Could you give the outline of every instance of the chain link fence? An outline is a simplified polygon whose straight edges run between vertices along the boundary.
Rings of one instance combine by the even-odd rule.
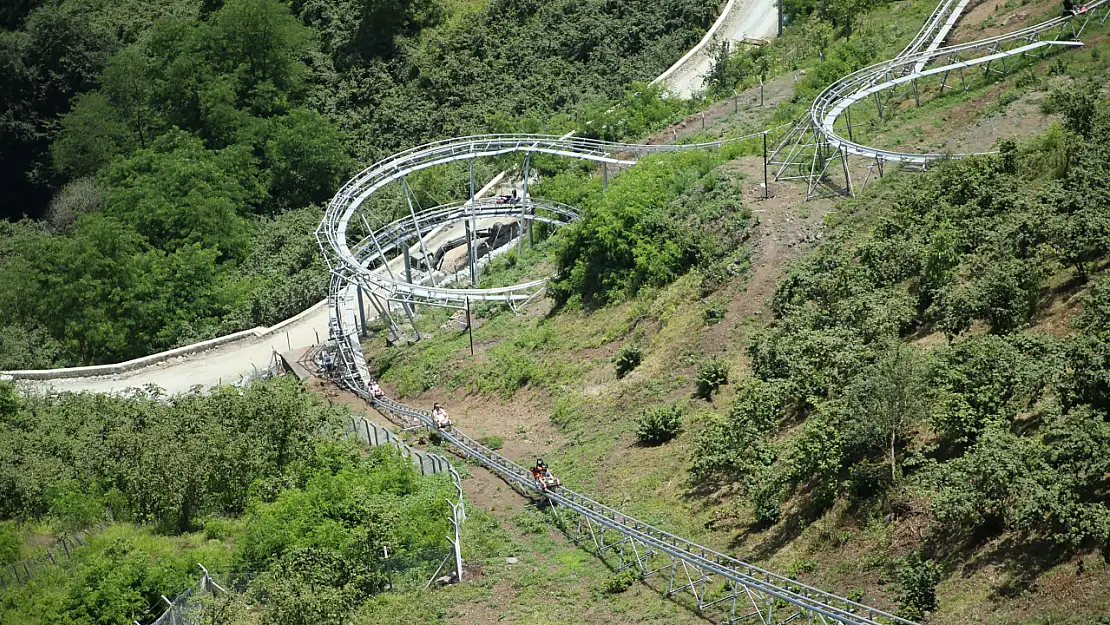
[[[76,549],[87,544],[87,537],[101,528],[81,531],[69,536],[63,536],[55,546],[42,555],[25,559],[15,563],[0,568],[0,588],[25,583],[31,579],[40,569],[67,561]]]

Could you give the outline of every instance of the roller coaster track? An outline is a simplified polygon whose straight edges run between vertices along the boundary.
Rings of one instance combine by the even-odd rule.
[[[970,42],[946,46],[942,45],[969,0],[947,0],[941,2],[912,41],[893,59],[874,64],[844,76],[821,92],[814,100],[805,116],[775,144],[768,162],[778,167],[775,180],[807,180],[809,198],[828,194],[823,184],[850,195],[854,193],[848,162],[849,156],[868,158],[881,175],[885,164],[890,163],[924,170],[930,162],[947,158],[961,158],[967,154],[915,153],[879,148],[855,141],[851,119],[851,107],[873,99],[880,120],[885,121],[891,110],[898,89],[911,93],[917,106],[925,93],[924,80],[935,79],[937,95],[959,88],[969,89],[968,72],[1004,74],[1013,66],[1013,59],[1036,53],[1042,56],[1053,48],[1083,46],[1078,40],[1092,19],[1104,23],[1110,16],[1110,0],[1098,0],[1085,6],[1082,13],[1055,18],[1011,32]],[[828,185],[838,163],[842,169],[843,182],[839,185]]]
[[[654,152],[710,148],[763,135],[758,134],[708,144],[647,146],[538,135],[491,135],[453,139],[408,150],[369,167],[341,189],[329,205],[316,235],[333,275],[329,301],[332,312],[330,336],[339,353],[335,375],[338,382],[397,419],[433,428],[431,413],[387,399],[374,399],[367,393],[371,377],[359,341],[355,285],[370,291],[387,304],[409,313],[416,304],[455,307],[471,301],[496,301],[516,305],[537,296],[544,280],[497,288],[453,288],[443,283],[428,285],[435,278],[431,270],[398,276],[390,270],[390,255],[406,253],[419,243],[430,229],[464,221],[471,225],[481,218],[517,218],[520,224],[543,222],[558,226],[578,219],[573,208],[529,196],[527,190],[515,205],[473,200],[418,212],[412,207],[405,177],[425,168],[464,160],[523,153],[526,159],[537,153],[570,157],[618,167],[633,165],[639,157]],[[912,624],[897,616],[798,582],[662,530],[567,488],[540,490],[527,469],[487,448],[454,427],[439,433],[461,456],[480,463],[518,489],[549,502],[562,528],[578,543],[621,570],[632,569],[643,578],[666,579],[664,595],[690,597],[699,613],[730,623],[751,620],[769,625],[797,621],[859,625]],[[401,183],[409,214],[374,230],[364,210],[367,199],[390,183]],[[524,227],[517,229],[518,245],[525,239]],[[528,180],[528,159],[523,179]]]
[[[406,254],[433,228],[465,222],[472,287],[476,281],[472,233],[478,219],[503,218],[516,222],[518,249],[534,221],[560,226],[578,219],[573,208],[529,196],[527,189],[532,154],[548,154],[601,163],[607,180],[610,166],[630,166],[650,152],[718,147],[722,142],[694,145],[648,146],[544,135],[485,135],[451,139],[410,149],[370,166],[341,188],[329,205],[316,236],[333,276],[329,302],[332,312],[330,335],[339,353],[338,381],[382,410],[430,429],[434,426],[429,412],[386,399],[372,399],[367,392],[370,377],[357,332],[355,286],[369,291],[385,306],[379,311],[393,323],[390,308],[403,310],[413,324],[413,306],[420,304],[460,308],[474,301],[498,301],[514,307],[528,302],[542,291],[545,280],[496,288],[456,288],[437,282],[432,268],[398,277],[390,267],[389,255]],[[911,623],[894,615],[806,585],[664,531],[567,488],[540,490],[528,470],[483,446],[455,428],[439,432],[460,455],[484,465],[513,486],[549,501],[564,530],[579,543],[622,570],[632,568],[643,578],[666,576],[666,596],[689,593],[699,613],[718,614],[730,623],[751,619],[766,624],[796,621],[866,625]],[[999,36],[948,46],[942,44],[970,0],[943,0],[920,31],[896,57],[849,74],[825,89],[814,101],[807,114],[778,140],[768,162],[780,165],[775,179],[806,178],[811,198],[838,158],[843,165],[847,189],[851,193],[848,155],[871,158],[881,171],[886,161],[924,169],[929,162],[952,155],[906,153],[869,146],[854,140],[850,117],[851,107],[872,97],[881,120],[890,108],[895,89],[909,87],[920,104],[919,82],[932,76],[940,79],[939,93],[955,88],[948,81],[957,72],[966,91],[966,70],[1005,73],[1008,59],[1061,46],[1073,46],[1091,19],[1107,20],[1110,0],[1096,0],[1081,15],[1057,18]],[[462,161],[471,162],[471,200],[416,212],[405,178],[423,169]],[[499,204],[474,198],[473,160],[524,153],[524,193],[517,204]],[[409,214],[375,230],[364,210],[366,201],[389,184],[401,183]],[[843,116],[847,124],[843,129],[837,125]],[[789,176],[791,167],[802,173]]]
[[[660,574],[667,578],[665,596],[687,593],[695,600],[697,612],[711,616],[714,608],[720,609],[725,622],[734,623],[749,619],[765,624],[790,622],[802,619],[810,623],[876,624],[889,623],[911,625],[911,621],[798,582],[662,530],[565,487],[543,490],[538,487],[529,470],[485,447],[455,428],[438,431],[440,436],[464,456],[483,465],[520,490],[547,499],[564,530],[573,536],[574,541],[613,565],[617,571],[633,569],[644,579]],[[378,409],[434,429],[431,413],[385,398],[375,400],[359,389],[354,389]]]

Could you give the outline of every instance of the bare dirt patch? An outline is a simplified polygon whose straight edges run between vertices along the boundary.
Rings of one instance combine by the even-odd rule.
[[[1010,32],[1059,15],[1062,11],[1062,3],[1056,0],[1040,0],[1029,2],[1014,2],[1002,0],[987,0],[977,4],[962,15],[948,40],[949,44],[963,43]]]

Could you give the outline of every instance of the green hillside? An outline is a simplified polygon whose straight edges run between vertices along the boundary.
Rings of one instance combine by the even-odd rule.
[[[1108,27],[1092,22],[1082,47],[1014,58],[1006,73],[975,73],[963,89],[892,96],[882,116],[867,103],[852,110],[857,140],[896,150],[983,154],[912,171],[851,161],[857,196],[807,200],[805,182],[774,182],[764,199],[762,143],[651,155],[618,173],[541,155],[530,194],[576,206],[583,219],[489,263],[478,286],[493,287],[553,276],[545,297],[519,311],[486,302],[473,307],[472,333],[459,329],[462,312],[419,306],[420,342],[389,345],[386,324],[375,320],[362,349],[389,396],[422,409],[441,401],[459,429],[521,465],[543,457],[565,485],[660,528],[814,586],[925,624],[1109,624],[1110,600],[1110,115]],[[773,129],[772,142],[832,80],[901,51],[934,3],[789,2],[783,37],[717,55],[705,101],[676,101],[643,84],[696,41],[718,8],[704,2],[458,1],[163,2],[131,5],[64,0],[3,9],[2,72],[26,71],[27,82],[0,97],[21,99],[25,134],[0,134],[0,157],[35,188],[59,192],[28,219],[0,226],[0,368],[112,361],[284,317],[325,295],[325,271],[312,235],[327,196],[358,166],[426,140],[481,131],[576,131],[593,138],[693,142]],[[0,622],[150,623],[160,600],[194,582],[201,561],[232,588],[203,613],[212,625],[455,623],[706,623],[687,596],[666,597],[667,580],[617,572],[571,540],[549,508],[476,464],[456,459],[467,501],[462,584],[426,584],[445,557],[447,479],[417,477],[394,453],[363,450],[340,435],[353,412],[389,424],[361,400],[318,379],[303,386],[284,379],[173,397],[150,390],[123,396],[21,394],[0,381],[0,564],[38,562],[31,580],[0,588]],[[1060,15],[1055,1],[1013,0],[970,6],[950,38],[973,40]],[[446,167],[410,180],[423,207],[463,196],[464,168]],[[93,33],[88,54],[32,63],[35,37],[61,36],[58,24]],[[31,88],[45,75],[66,77],[52,105]],[[440,437],[400,431],[413,447],[450,453]],[[46,563],[61,539],[87,532],[87,546]],[[506,156],[478,164],[480,176],[517,164]],[[79,60],[86,65],[74,76],[42,68]]]

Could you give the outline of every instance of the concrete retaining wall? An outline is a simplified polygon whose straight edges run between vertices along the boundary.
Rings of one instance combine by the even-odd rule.
[[[738,0],[728,0],[720,15],[704,36],[701,41],[692,48],[669,68],[649,84],[656,84],[665,81],[684,68],[686,64],[696,57],[704,53],[717,36],[719,31],[736,4]]]

